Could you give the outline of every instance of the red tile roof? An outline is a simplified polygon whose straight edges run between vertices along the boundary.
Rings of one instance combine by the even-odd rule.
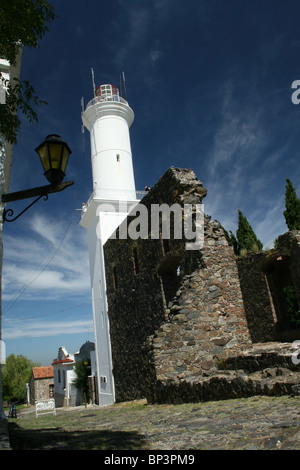
[[[55,377],[54,376],[53,367],[51,366],[47,366],[43,367],[34,367],[32,370],[33,375],[34,379],[49,378]]]
[[[52,365],[56,365],[57,364],[74,362],[73,359],[68,358],[64,358],[66,359],[57,360],[53,362],[52,361]]]

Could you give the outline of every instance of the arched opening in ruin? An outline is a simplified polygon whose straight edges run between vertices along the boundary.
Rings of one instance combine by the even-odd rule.
[[[168,308],[181,284],[180,257],[171,255],[165,258],[160,265],[158,269],[158,273],[161,279],[163,297],[165,301],[165,307]]]
[[[263,272],[264,272],[269,290],[270,298],[275,322],[276,332],[278,339],[286,332],[294,328],[300,327],[295,320],[299,307],[296,298],[290,269],[291,259],[289,255],[277,255],[274,257],[265,264]]]

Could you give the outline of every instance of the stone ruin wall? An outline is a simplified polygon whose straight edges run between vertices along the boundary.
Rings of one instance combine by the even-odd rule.
[[[250,344],[250,340],[240,288],[237,268],[233,251],[228,245],[220,224],[205,217],[205,245],[203,249],[195,251],[185,250],[185,240],[169,240],[167,249],[163,240],[109,240],[105,246],[108,301],[114,377],[115,381],[117,400],[126,400],[148,395],[153,386],[153,382],[183,379],[192,380],[200,376],[206,376],[216,371],[219,357]],[[148,207],[153,203],[200,203],[207,192],[191,170],[179,170],[171,167],[141,202]],[[168,275],[173,277],[172,282],[177,285],[172,297],[168,299]],[[173,273],[180,265],[180,276],[176,278]]]
[[[224,239],[219,226],[218,230],[212,221],[207,227],[211,233],[205,237],[206,241],[214,241],[214,245],[206,246],[201,252],[201,267],[183,278],[181,285],[168,310],[168,319],[154,333],[148,340],[148,348],[144,363],[153,366],[152,378],[148,383],[145,393],[149,401],[156,401],[157,393],[157,383],[166,387],[171,383],[192,383],[218,373],[219,363],[229,356],[251,344],[240,288],[237,269],[232,248],[224,244]]]
[[[289,267],[300,305],[299,279],[300,253],[300,233],[288,233],[279,238],[279,249],[252,254],[238,261],[227,242],[220,224],[205,216],[205,244],[201,250],[191,251],[185,249],[185,240],[171,239],[167,241],[161,239],[109,240],[104,247],[106,266],[107,288],[113,367],[117,402],[145,397],[150,402],[175,402],[230,398],[260,394],[285,394],[299,386],[300,378],[291,366],[291,344],[278,344],[278,324],[285,328],[275,308],[278,300],[270,287],[276,277],[271,273],[275,261],[281,257],[286,266],[286,256],[290,259]],[[152,204],[200,204],[207,191],[191,170],[170,168],[141,202],[149,209]],[[129,216],[124,223],[129,224],[133,218]]]
[[[281,341],[292,341],[300,338],[300,329],[292,329],[285,308],[282,290],[285,286],[290,285],[294,286],[298,304],[300,307],[300,231],[290,231],[278,237],[277,248],[263,252],[253,253],[237,260],[240,282],[246,314],[248,326],[250,333],[252,342]]]

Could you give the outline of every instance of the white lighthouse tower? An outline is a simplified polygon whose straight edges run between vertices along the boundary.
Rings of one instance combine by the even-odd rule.
[[[134,119],[134,114],[127,101],[120,96],[117,88],[106,83],[95,90],[95,96],[87,105],[82,115],[83,124],[90,132],[93,191],[82,213],[80,225],[88,230],[88,240],[92,297],[98,386],[99,404],[108,405],[114,403],[115,399],[114,382],[112,370],[112,365],[108,315],[107,307],[105,268],[104,264],[103,247],[107,240],[133,207],[139,202],[136,197],[136,193],[133,169],[129,129]]]

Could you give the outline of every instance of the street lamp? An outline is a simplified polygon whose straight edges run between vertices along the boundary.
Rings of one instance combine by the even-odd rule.
[[[60,136],[56,135],[49,135],[35,150],[39,156],[45,172],[44,174],[49,182],[55,185],[61,182],[65,176],[65,172],[68,161],[69,155],[72,153],[68,145],[64,142]]]
[[[68,145],[64,142],[60,136],[54,134],[52,135],[48,135],[44,141],[35,149],[39,156],[44,170],[44,174],[50,183],[49,185],[32,188],[14,193],[2,194],[2,202],[5,203],[34,197],[38,197],[17,216],[9,220],[6,216],[13,216],[13,209],[3,209],[3,221],[12,222],[18,218],[42,197],[46,200],[48,199],[48,194],[61,191],[74,184],[73,181],[62,182],[70,154],[72,153]]]

